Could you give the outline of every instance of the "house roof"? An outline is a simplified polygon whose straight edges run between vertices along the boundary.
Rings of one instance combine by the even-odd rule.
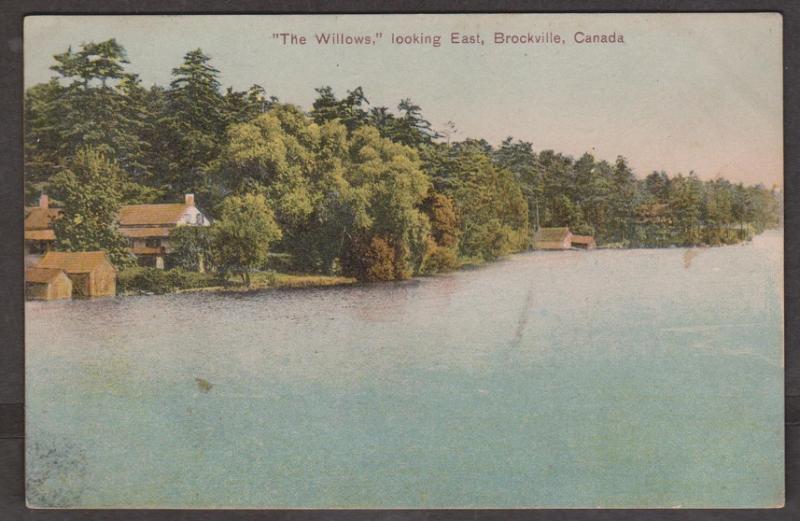
[[[25,209],[24,230],[43,230],[51,227],[53,221],[60,217],[61,213],[61,209],[53,208],[27,207]]]
[[[61,269],[50,268],[32,267],[25,270],[25,282],[42,283],[49,283],[54,281],[61,276],[67,277]]]
[[[570,232],[568,227],[554,227],[552,228],[540,228],[538,232],[536,232],[535,236],[535,240],[540,241],[562,241],[567,238]]]
[[[123,227],[119,229],[120,234],[126,237],[131,238],[167,237],[174,228],[175,227],[147,227],[125,228]]]
[[[24,230],[24,240],[31,241],[51,241],[55,240],[55,233],[53,229],[45,229],[41,230]]]
[[[119,222],[120,226],[162,225],[174,225],[178,223],[186,210],[190,206],[183,203],[169,203],[165,204],[153,204],[131,205],[124,206],[120,208],[119,217]]]
[[[111,265],[104,251],[96,251],[92,252],[49,252],[44,255],[36,268],[53,268],[60,269],[68,273],[85,273],[93,271],[104,264]]]

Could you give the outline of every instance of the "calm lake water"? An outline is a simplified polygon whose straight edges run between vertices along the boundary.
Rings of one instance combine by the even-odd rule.
[[[245,294],[189,294],[27,304],[27,413],[29,500],[37,506],[226,507],[646,507],[775,506],[783,499],[782,234],[773,230],[744,245],[707,249],[538,252],[521,254],[480,269],[400,283],[323,289],[262,291]]]

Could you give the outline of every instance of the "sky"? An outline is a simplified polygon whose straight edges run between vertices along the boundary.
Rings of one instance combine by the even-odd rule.
[[[640,177],[659,169],[671,174],[695,172],[702,178],[726,177],[731,181],[782,187],[783,181],[782,84],[782,18],[776,13],[694,14],[306,15],[100,16],[28,16],[24,25],[25,87],[53,78],[53,55],[82,43],[116,38],[127,50],[130,72],[138,73],[145,85],[168,85],[172,68],[179,65],[185,52],[200,47],[221,72],[221,83],[241,91],[256,83],[281,100],[309,109],[319,86],[330,85],[339,97],[361,85],[371,105],[395,107],[402,98],[409,98],[422,107],[424,116],[440,131],[452,120],[458,132],[453,139],[482,138],[496,145],[507,136],[532,142],[535,150],[551,149],[577,157],[586,152],[610,161],[623,154]],[[317,45],[314,37],[322,32],[374,37],[374,45]],[[557,36],[565,43],[496,44],[494,33]],[[575,33],[623,36],[624,43],[577,43]],[[441,36],[441,45],[392,43],[392,36]],[[453,33],[480,36],[483,44],[450,44]],[[274,33],[290,33],[307,38],[306,45],[287,45]]]

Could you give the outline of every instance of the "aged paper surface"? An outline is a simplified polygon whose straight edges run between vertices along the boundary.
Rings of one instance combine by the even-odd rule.
[[[38,508],[646,508],[777,507],[783,505],[782,24],[778,14],[660,14],[32,17],[25,18],[26,476],[28,505]]]

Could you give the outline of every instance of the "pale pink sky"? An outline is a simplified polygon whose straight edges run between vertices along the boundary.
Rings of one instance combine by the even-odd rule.
[[[507,135],[532,142],[537,150],[551,148],[577,157],[585,151],[612,162],[618,154],[626,156],[640,177],[661,168],[673,174],[693,170],[706,179],[721,175],[735,181],[782,186],[782,19],[775,13],[742,14],[444,15],[33,17],[25,18],[25,86],[49,80],[53,54],[84,42],[115,38],[127,48],[131,71],[139,74],[145,83],[166,85],[185,51],[200,47],[213,58],[224,85],[244,89],[256,82],[265,87],[269,95],[309,108],[315,96],[314,87],[330,84],[340,96],[360,84],[372,104],[394,107],[401,98],[410,97],[423,108],[424,115],[440,130],[451,119],[459,130],[456,138],[481,137],[496,145]],[[312,38],[315,32],[327,31],[354,34],[384,33],[379,44],[367,47],[281,46],[270,34],[289,30]],[[390,34],[440,34],[445,41],[452,31],[482,35],[486,45],[396,46],[389,42]],[[568,43],[560,45],[495,45],[490,42],[495,31],[560,34]],[[624,45],[590,45],[574,43],[574,32],[624,34]]]

